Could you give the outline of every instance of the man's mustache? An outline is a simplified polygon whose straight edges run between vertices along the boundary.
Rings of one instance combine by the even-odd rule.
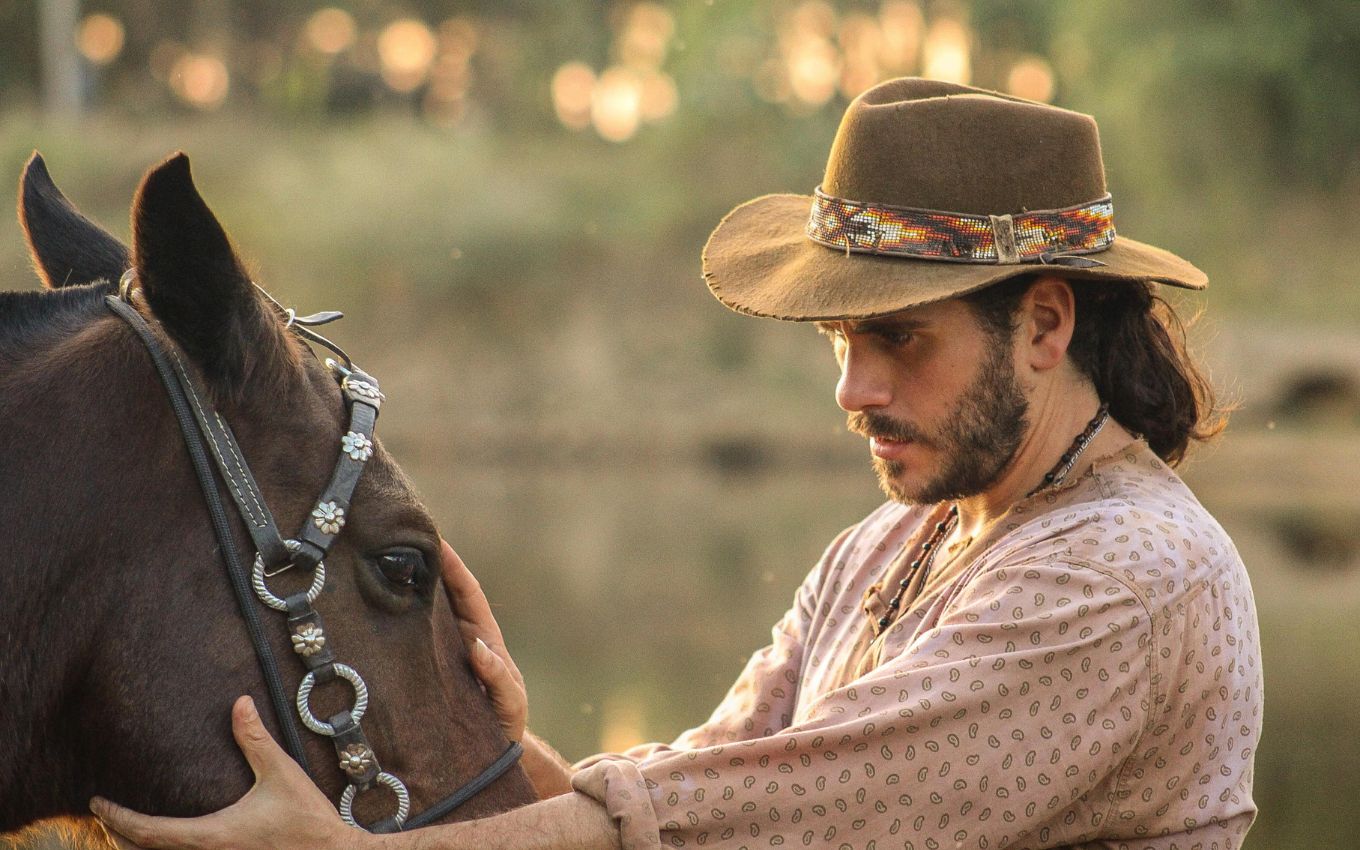
[[[872,437],[896,441],[912,441],[920,443],[929,443],[928,437],[912,426],[881,413],[862,411],[849,414],[847,421],[847,427],[851,432],[867,438]]]

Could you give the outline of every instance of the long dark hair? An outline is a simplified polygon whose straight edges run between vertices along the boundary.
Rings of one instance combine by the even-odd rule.
[[[1171,306],[1155,292],[1151,283],[1070,280],[1076,303],[1075,329],[1067,352],[1078,369],[1094,386],[1100,398],[1110,406],[1111,417],[1130,430],[1143,436],[1152,450],[1172,467],[1184,458],[1191,440],[1204,442],[1220,433],[1227,426],[1228,410],[1220,406],[1211,383],[1187,351],[1186,328]],[[1024,275],[964,296],[962,300],[973,308],[986,330],[1008,341],[1015,328],[1015,316],[1021,300],[1038,275]]]

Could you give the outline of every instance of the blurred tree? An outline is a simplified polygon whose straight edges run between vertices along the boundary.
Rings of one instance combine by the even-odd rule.
[[[44,107],[49,114],[74,115],[80,111],[82,105],[79,57],[76,50],[74,35],[79,17],[79,0],[40,0],[40,39],[42,62],[42,86]]]
[[[1344,178],[1356,179],[1360,173],[1360,4],[1346,0],[1300,0],[1285,5],[1267,0],[1150,0],[1140,3],[1092,3],[1087,0],[1064,0],[1049,33],[1049,48],[1062,79],[1062,98],[1068,105],[1099,111],[1103,121],[1120,122],[1118,133],[1155,149],[1143,159],[1171,165],[1176,179],[1191,185],[1231,174],[1251,177],[1256,185],[1331,187]]]

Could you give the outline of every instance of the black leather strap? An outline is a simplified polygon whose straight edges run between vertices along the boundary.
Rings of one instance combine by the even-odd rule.
[[[174,348],[165,351],[180,386],[190,403],[190,408],[211,450],[213,458],[252,539],[267,568],[275,567],[287,562],[290,556],[276,525],[229,426],[217,411],[206,402],[194,379]]]
[[[355,397],[346,392],[346,397],[350,404],[350,422],[340,448],[340,454],[329,483],[317,503],[316,510],[324,516],[335,516],[338,521],[328,524],[319,520],[316,515],[309,516],[297,538],[302,547],[294,558],[294,563],[304,567],[312,567],[324,557],[350,515],[351,498],[373,450],[373,434],[378,413],[378,405],[371,401]],[[376,394],[378,383],[365,376]],[[352,372],[351,376],[362,373]]]
[[[213,471],[214,463],[237,507],[266,569],[284,564],[313,567],[323,558],[348,517],[352,495],[373,448],[372,435],[383,397],[375,379],[354,367],[336,345],[301,326],[329,321],[331,316],[297,318],[285,310],[294,329],[309,339],[318,340],[345,358],[340,386],[350,408],[350,424],[331,480],[318,503],[318,515],[309,517],[298,539],[298,551],[291,551],[280,534],[227,422],[204,399],[204,394],[172,344],[164,346],[146,320],[132,307],[115,296],[106,296],[106,304],[139,335],[166,390],[206,503],[235,597],[257,657],[287,752],[309,772],[298,723],[258,616],[250,574],[240,558]],[[337,678],[336,663],[321,618],[302,592],[284,599],[291,641],[317,685]],[[373,786],[381,768],[358,722],[345,709],[328,720],[336,732],[332,739],[342,770],[359,791]],[[523,754],[522,746],[516,741],[489,767],[454,793],[400,826],[393,817],[368,827],[373,832],[392,832],[431,824],[462,805],[509,770]],[[363,763],[361,767],[347,766],[346,755]]]
[[[183,369],[176,370],[161,343],[146,321],[135,309],[113,296],[106,296],[106,303],[111,311],[128,323],[146,347],[168,395],[207,506],[233,591],[264,678],[285,747],[294,760],[310,773],[291,701],[286,697],[278,666],[260,621],[248,572],[237,551],[226,511],[215,481],[205,442],[196,425],[198,421],[179,375],[188,375]]]
[[[523,756],[523,746],[518,742],[512,742],[505,752],[494,762],[477,776],[453,794],[417,815],[408,819],[400,829],[405,831],[430,825],[453,811],[483,790],[509,770]]]

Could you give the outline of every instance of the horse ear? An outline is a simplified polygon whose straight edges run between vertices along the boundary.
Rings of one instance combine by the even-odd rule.
[[[230,394],[244,386],[252,373],[283,355],[287,346],[277,319],[263,303],[223,229],[194,186],[188,157],[178,152],[146,174],[136,194],[132,211],[134,263],[139,285],[153,313],[179,345],[196,363],[212,388]]]
[[[116,282],[129,265],[129,250],[121,242],[77,210],[53,182],[42,156],[35,151],[26,165],[20,179],[18,214],[35,268],[45,286],[53,289],[102,279]]]

